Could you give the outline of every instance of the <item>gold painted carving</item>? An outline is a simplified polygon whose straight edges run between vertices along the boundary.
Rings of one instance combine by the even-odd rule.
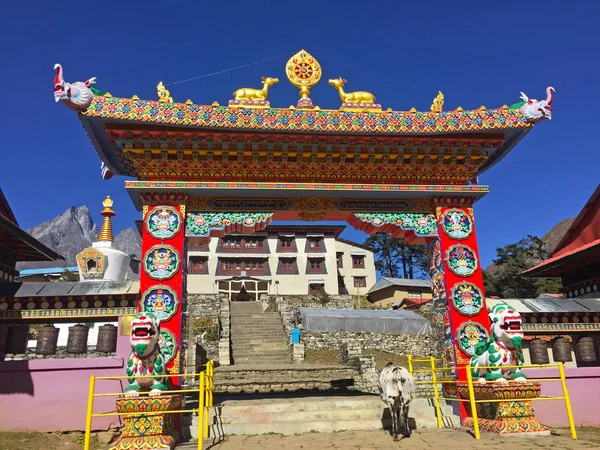
[[[298,211],[334,211],[338,209],[334,206],[335,198],[323,197],[299,197],[293,199],[293,208]]]
[[[162,81],[161,80],[157,86],[157,91],[159,99],[160,102],[165,103],[173,103],[173,99],[170,95],[170,91],[167,90]]]
[[[364,91],[358,91],[346,93],[343,89],[344,84],[347,82],[346,80],[341,78],[335,79],[330,79],[328,83],[332,86],[337,89],[339,96],[343,103],[347,104],[366,105],[370,105],[375,104],[376,100],[374,94]]]
[[[443,104],[444,106],[444,94],[440,91],[439,90],[438,94],[433,101],[433,102],[430,109],[432,112],[442,112]]]
[[[300,95],[302,99],[308,98],[310,94],[310,88],[317,84],[321,77],[322,73],[320,65],[312,55],[302,49],[301,51],[291,57],[286,64],[286,74],[291,84],[299,88],[300,88]]]
[[[193,195],[187,198],[186,205],[187,209],[191,211],[208,211],[212,209],[209,203],[209,197],[201,196],[193,196]]]
[[[269,87],[279,82],[279,78],[263,77],[262,79],[263,89],[241,88],[235,91],[233,95],[235,100],[256,101],[267,101],[268,91]]]

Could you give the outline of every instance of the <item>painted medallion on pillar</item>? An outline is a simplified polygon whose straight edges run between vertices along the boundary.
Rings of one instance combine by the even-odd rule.
[[[488,332],[481,324],[474,322],[465,322],[457,330],[456,341],[460,349],[469,356],[475,355],[475,348],[478,344],[486,342],[488,338]]]
[[[182,218],[180,213],[175,208],[166,206],[156,208],[146,215],[145,220],[146,229],[153,238],[161,240],[173,238],[181,229],[182,225]]]
[[[144,257],[143,263],[145,272],[153,279],[167,279],[172,277],[178,272],[181,262],[178,252],[173,247],[164,245],[157,245],[150,248]]]
[[[483,296],[480,289],[475,285],[471,283],[458,283],[452,288],[451,297],[452,302],[456,310],[461,314],[469,316],[477,315],[483,309]]]
[[[146,291],[142,297],[142,307],[144,312],[152,312],[161,322],[169,320],[176,313],[178,303],[176,294],[173,290],[166,286],[156,286]]]
[[[474,252],[470,247],[461,245],[450,246],[448,250],[446,258],[449,270],[459,276],[471,276],[477,270],[478,262]]]
[[[171,362],[175,358],[177,351],[177,340],[174,334],[169,330],[161,330],[160,333],[158,345],[161,353],[163,357],[165,366]]]
[[[473,230],[473,222],[471,217],[462,210],[454,209],[449,209],[442,215],[441,222],[442,228],[445,234],[454,239],[464,239],[471,235]]]

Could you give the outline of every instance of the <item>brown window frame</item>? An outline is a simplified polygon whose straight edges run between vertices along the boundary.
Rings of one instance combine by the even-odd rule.
[[[337,267],[338,269],[343,268],[343,252],[336,252],[336,261]]]
[[[190,256],[189,259],[188,273],[190,274],[199,275],[208,274],[208,256]]]
[[[279,253],[296,253],[296,241],[295,237],[278,236],[277,251]]]
[[[308,295],[315,296],[325,292],[325,290],[324,283],[309,283],[308,290]],[[312,287],[316,286],[320,287],[316,290]]]
[[[352,257],[352,268],[365,268],[365,255],[351,255]],[[359,259],[360,261],[358,264],[355,259]]]
[[[325,252],[325,245],[324,238],[323,236],[317,237],[316,237],[311,236],[306,238],[306,253],[321,253]],[[314,243],[318,243],[318,245],[311,245]]]
[[[307,273],[312,274],[326,274],[326,265],[325,258],[307,258]]]
[[[279,258],[278,270],[278,274],[283,274],[287,275],[294,274],[292,275],[298,274],[297,266],[297,262],[296,258]]]
[[[356,276],[354,277],[353,278],[353,284],[355,288],[366,288],[367,286],[366,276]],[[357,284],[357,283],[360,279],[362,282],[363,283]]]

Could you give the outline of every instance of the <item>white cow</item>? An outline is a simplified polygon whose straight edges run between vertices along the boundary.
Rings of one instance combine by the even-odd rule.
[[[392,433],[394,441],[399,440],[400,431],[404,437],[410,437],[411,431],[409,426],[408,417],[409,407],[412,400],[415,389],[414,381],[411,375],[407,369],[396,365],[390,362],[381,372],[379,378],[379,382],[381,397],[383,401],[389,408],[392,419]]]

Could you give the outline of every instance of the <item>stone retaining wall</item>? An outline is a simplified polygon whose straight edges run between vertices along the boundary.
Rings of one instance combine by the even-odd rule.
[[[197,366],[201,365],[209,359],[219,362],[221,357],[225,360],[220,364],[229,364],[229,353],[228,355],[230,322],[229,315],[229,302],[225,294],[187,294],[188,329],[191,341],[195,343],[196,348],[192,354],[195,360],[192,365]],[[218,324],[219,330],[219,340],[210,340],[194,333],[194,319],[214,319]]]
[[[427,357],[434,354],[433,343],[433,338],[428,335],[404,334],[387,334],[334,331],[330,332],[301,330],[301,342],[304,343],[306,349],[317,350],[323,349],[332,350],[338,350],[341,344],[348,342],[353,342],[360,346],[363,351],[368,350],[376,350],[383,351],[402,356],[406,356],[410,354],[416,357]]]
[[[95,346],[89,346],[86,353],[77,354],[73,353],[66,353],[66,347],[57,347],[56,354],[50,355],[37,355],[35,348],[31,348],[27,349],[27,353],[19,354],[6,354],[3,361],[18,361],[40,359],[77,359],[94,358],[115,357],[116,352],[111,352],[107,353],[103,352],[97,352]]]

